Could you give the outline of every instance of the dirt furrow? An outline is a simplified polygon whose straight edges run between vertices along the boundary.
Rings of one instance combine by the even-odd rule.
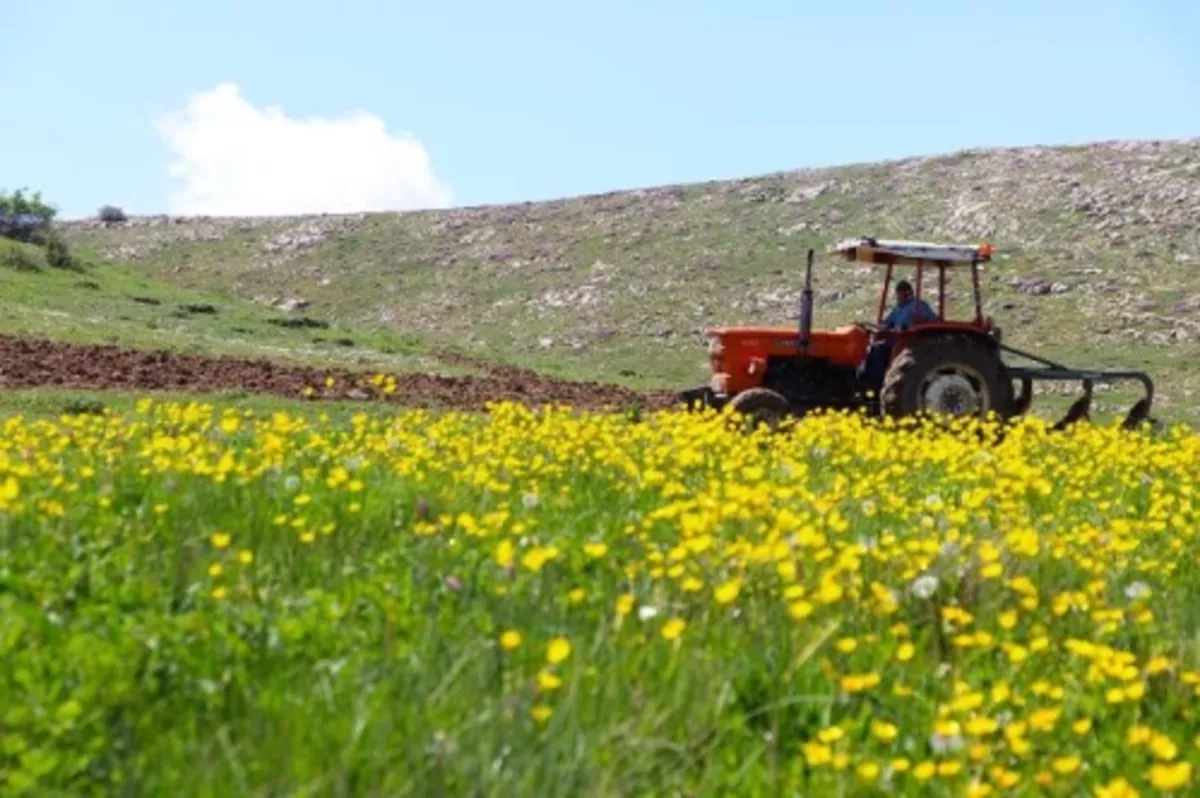
[[[642,392],[596,382],[569,382],[548,378],[521,369],[495,368],[485,375],[456,377],[403,373],[390,375],[396,389],[390,394],[372,381],[372,373],[340,368],[322,368],[279,364],[263,359],[249,360],[223,356],[211,357],[123,348],[115,345],[81,345],[36,338],[0,336],[0,389],[51,387],[68,389],[193,392],[237,390],[295,398],[309,397],[330,400],[382,400],[415,407],[478,410],[495,401],[513,401],[533,407],[560,403],[587,410],[636,406],[651,410],[673,404],[673,394],[665,391]]]

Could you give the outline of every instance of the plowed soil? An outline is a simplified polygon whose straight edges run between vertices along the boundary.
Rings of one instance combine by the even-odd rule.
[[[488,402],[511,401],[535,407],[551,404],[568,405],[585,410],[613,409],[634,406],[655,410],[675,403],[671,392],[640,392],[602,383],[558,381],[516,367],[487,367],[486,375],[458,377],[403,373],[392,375],[396,389],[389,394],[371,382],[372,374],[354,370],[284,365],[264,360],[196,356],[157,351],[133,350],[111,345],[81,345],[41,339],[0,336],[0,389],[50,387],[70,389],[185,392],[242,391],[287,397],[332,400],[388,401],[408,406],[449,409],[483,410]]]

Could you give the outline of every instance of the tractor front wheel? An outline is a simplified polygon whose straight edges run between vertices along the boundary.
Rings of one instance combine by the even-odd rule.
[[[881,393],[882,410],[887,416],[902,417],[921,413],[937,416],[974,416],[982,418],[991,411],[1002,419],[1011,415],[1014,398],[1012,383],[996,350],[973,338],[954,335],[918,339],[894,358],[887,371]]]
[[[784,396],[773,390],[759,387],[748,389],[735,396],[728,406],[730,410],[744,417],[754,427],[765,425],[773,429],[778,429],[779,425],[791,412],[791,405]]]

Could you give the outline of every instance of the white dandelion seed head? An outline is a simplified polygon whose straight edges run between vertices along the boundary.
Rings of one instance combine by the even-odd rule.
[[[1127,598],[1131,600],[1136,600],[1144,598],[1150,594],[1150,588],[1144,581],[1137,581],[1128,585],[1124,591]]]
[[[921,599],[928,599],[932,597],[940,584],[936,575],[926,574],[915,579],[912,583],[910,588],[913,595]]]

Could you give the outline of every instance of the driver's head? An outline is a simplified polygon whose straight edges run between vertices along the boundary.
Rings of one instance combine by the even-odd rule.
[[[906,280],[902,280],[897,283],[895,290],[895,295],[898,303],[905,304],[913,298],[913,289],[910,283]]]

